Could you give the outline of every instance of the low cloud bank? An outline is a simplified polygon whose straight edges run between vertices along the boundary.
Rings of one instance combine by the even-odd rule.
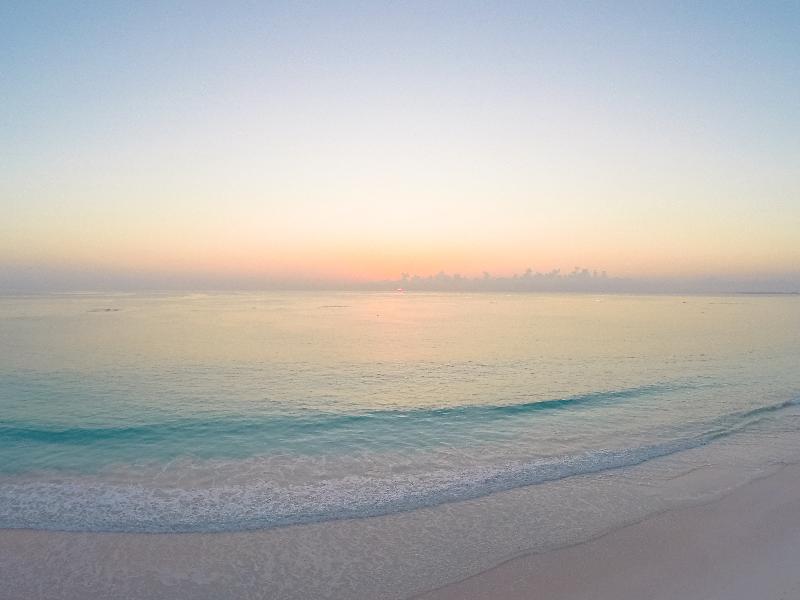
[[[442,272],[435,275],[423,276],[405,273],[394,279],[367,281],[355,281],[306,278],[234,277],[217,274],[177,273],[115,272],[87,269],[82,270],[45,267],[0,267],[0,293],[21,293],[87,291],[205,290],[210,291],[257,290],[352,290],[385,291],[401,289],[409,291],[498,292],[574,292],[597,293],[800,293],[800,272],[776,276],[730,278],[720,277],[670,278],[630,278],[616,277],[600,271],[577,267],[569,271],[554,270],[538,273],[531,269],[509,276],[496,276],[486,273],[476,277]]]

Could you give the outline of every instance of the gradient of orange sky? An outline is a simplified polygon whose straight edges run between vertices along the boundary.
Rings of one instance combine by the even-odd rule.
[[[323,7],[219,7],[198,5],[191,9],[89,5],[78,11],[20,5],[1,19],[5,105],[0,131],[9,149],[0,163],[0,267],[98,270],[121,273],[199,273],[220,278],[369,280],[443,271],[471,276],[580,266],[629,277],[800,277],[800,81],[800,18],[791,7],[640,6],[635,3],[497,7],[449,4],[423,8],[336,3]]]

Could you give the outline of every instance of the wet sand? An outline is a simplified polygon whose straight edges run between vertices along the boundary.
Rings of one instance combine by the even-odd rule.
[[[481,524],[495,534],[496,543],[509,543],[524,520],[533,518],[519,509],[529,493],[543,493],[533,487],[482,500],[373,519],[361,519],[263,531],[222,534],[119,534],[0,530],[0,598],[10,600],[122,598],[141,599],[304,598],[458,600],[493,598],[551,600],[634,600],[649,599],[712,600],[787,600],[800,598],[800,571],[797,567],[797,552],[800,547],[800,466],[786,466],[777,473],[738,487],[722,498],[705,504],[669,511],[611,531],[592,540],[556,550],[519,556],[478,574],[487,543],[487,529],[476,532],[474,516],[481,513]],[[446,547],[455,529],[465,548],[474,547],[474,554],[455,554]],[[461,580],[428,592],[438,582],[458,579],[452,573],[463,573]]]
[[[616,530],[594,540],[563,549],[513,559],[488,571],[416,597],[420,600],[464,600],[494,598],[509,600],[642,600],[790,600],[800,598],[800,569],[797,564],[800,547],[800,467],[790,466],[771,476],[749,483],[717,501],[705,505],[667,512]]]

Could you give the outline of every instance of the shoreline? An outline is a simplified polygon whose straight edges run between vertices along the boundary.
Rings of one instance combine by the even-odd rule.
[[[521,547],[506,560],[487,569],[480,559],[489,540],[477,534],[465,543],[478,549],[473,556],[455,556],[441,533],[456,528],[469,538],[473,518],[480,514],[498,540],[513,536],[513,522],[508,521],[519,507],[514,499],[538,490],[532,489],[500,494],[493,500],[468,501],[442,509],[427,509],[391,516],[231,534],[132,534],[0,529],[0,572],[5,573],[0,599],[74,599],[124,597],[160,599],[247,598],[301,599],[474,600],[487,598],[553,600],[702,600],[787,600],[800,596],[800,577],[793,557],[800,544],[800,464],[786,464],[775,471],[736,486],[714,499],[659,512],[596,534],[591,539],[540,552]],[[707,478],[711,473],[693,468],[691,476]]]
[[[800,572],[796,568],[796,553],[800,546],[800,465],[790,464],[773,473],[748,482],[713,500],[693,506],[671,509],[614,529],[590,540],[557,549],[514,557],[496,566],[461,580],[412,596],[408,600],[478,600],[486,598],[560,600],[673,600],[679,598],[683,600],[787,600],[800,597]]]

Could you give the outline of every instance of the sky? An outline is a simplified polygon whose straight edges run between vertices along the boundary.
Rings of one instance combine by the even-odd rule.
[[[696,279],[800,283],[800,3],[796,2],[96,2],[6,2],[0,3],[0,288],[201,285],[211,287],[290,285],[299,282],[361,282],[399,279],[401,273],[511,276],[528,268],[542,272],[579,266],[620,277],[682,281]]]

